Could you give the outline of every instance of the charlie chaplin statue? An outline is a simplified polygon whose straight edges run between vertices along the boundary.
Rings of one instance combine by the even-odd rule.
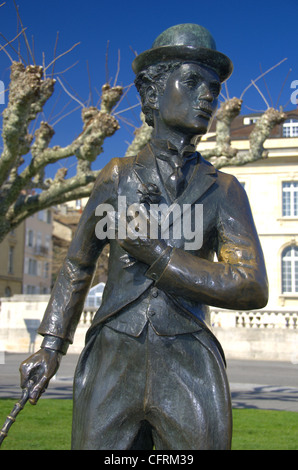
[[[86,344],[76,368],[74,387],[72,449],[140,449],[175,450],[229,449],[231,445],[232,424],[230,395],[222,348],[206,324],[208,306],[241,310],[261,308],[266,305],[268,292],[266,271],[262,252],[245,191],[234,177],[218,171],[195,150],[194,140],[205,133],[216,108],[221,85],[232,73],[232,62],[217,50],[211,34],[203,27],[192,24],[183,24],[168,29],[155,40],[153,47],[137,56],[132,64],[147,123],[154,127],[151,142],[137,156],[112,159],[99,175],[55,285],[39,331],[44,337],[40,350],[21,364],[21,383],[24,388],[31,379],[30,400],[35,403],[53,375],[73,338],[93,276],[97,260],[105,244],[110,243],[108,277],[101,305],[86,336]],[[159,207],[170,208],[162,220],[168,219],[168,230],[160,230],[161,217],[149,218]],[[124,202],[127,211],[112,222],[107,213],[110,206],[119,214],[119,201]],[[132,207],[138,210],[138,224],[133,225]],[[157,223],[158,236],[152,236],[152,219]],[[190,243],[190,234],[197,236],[196,230],[202,232],[197,240]],[[183,217],[183,230],[176,229]],[[200,215],[200,224],[194,219]]]

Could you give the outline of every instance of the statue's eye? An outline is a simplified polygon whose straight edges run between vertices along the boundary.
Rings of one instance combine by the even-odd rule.
[[[185,79],[184,83],[187,87],[192,88],[196,86],[197,84],[197,80],[193,79],[194,78],[190,78],[186,80]]]
[[[221,87],[221,85],[220,84],[216,82],[217,83],[212,83],[210,86],[210,90],[213,95],[213,96],[218,97],[220,93]]]

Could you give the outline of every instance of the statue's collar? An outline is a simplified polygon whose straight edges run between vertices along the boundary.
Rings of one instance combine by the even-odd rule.
[[[166,140],[154,138],[152,138],[150,142],[151,145],[157,158],[163,159],[163,157],[169,158],[173,155],[177,155],[181,158],[189,158],[192,154],[194,159],[197,155],[195,145],[189,144],[185,146],[179,151],[175,144],[173,144],[170,140]]]

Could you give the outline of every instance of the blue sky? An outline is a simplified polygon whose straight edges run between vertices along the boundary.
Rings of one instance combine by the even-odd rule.
[[[76,65],[63,75],[69,91],[76,92],[82,101],[86,102],[89,95],[89,78],[87,70],[87,61],[89,66],[93,103],[97,102],[100,89],[106,78],[106,49],[109,40],[108,71],[113,83],[117,71],[118,53],[120,49],[120,68],[117,84],[128,85],[135,79],[130,65],[134,57],[133,50],[139,53],[151,47],[155,38],[166,28],[179,23],[196,23],[205,26],[214,36],[218,49],[230,57],[234,64],[234,72],[227,84],[230,96],[239,96],[251,81],[286,57],[288,59],[266,76],[266,85],[262,79],[257,82],[268,102],[284,106],[288,102],[287,111],[295,107],[290,101],[292,81],[298,80],[297,24],[298,0],[252,0],[245,2],[238,0],[216,0],[205,2],[201,1],[153,0],[149,2],[132,0],[110,2],[106,0],[18,0],[20,15],[31,45],[33,35],[36,62],[42,63],[42,52],[44,52],[47,65],[52,60],[57,31],[59,35],[56,56],[80,42],[74,50],[55,63],[55,72],[60,72],[78,61]],[[105,141],[104,152],[93,165],[94,169],[102,168],[113,156],[122,156],[132,138],[133,128],[120,121],[121,129],[115,136]],[[76,111],[55,125],[56,134],[52,144],[65,145],[81,132],[80,111]],[[0,8],[0,32],[10,40],[16,35],[17,23],[13,0],[7,0],[5,5]],[[244,96],[243,113],[266,109],[266,105],[253,85]],[[54,111],[55,97],[47,107],[45,115],[53,117],[70,100],[57,82],[55,95],[59,100]],[[7,87],[9,80],[9,61],[6,55],[0,52],[0,78]],[[137,92],[132,87],[127,100],[122,101],[121,110],[137,103]],[[135,108],[133,112],[122,114],[137,125],[140,108]],[[65,113],[76,107],[74,102],[66,108]],[[22,46],[22,54],[26,60],[26,50]],[[0,104],[0,113],[5,107]],[[5,42],[1,36],[0,45]],[[11,55],[15,58],[14,52],[10,49]]]

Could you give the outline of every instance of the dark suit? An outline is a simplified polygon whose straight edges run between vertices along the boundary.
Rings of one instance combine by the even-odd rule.
[[[110,240],[109,272],[102,303],[87,334],[86,345],[76,370],[74,402],[73,448],[125,449],[150,448],[152,444],[152,435],[157,449],[229,448],[231,439],[231,404],[222,351],[218,342],[205,324],[207,305],[238,309],[258,308],[266,304],[267,282],[264,261],[245,192],[235,178],[215,170],[213,166],[198,156],[188,174],[186,188],[176,201],[179,205],[188,204],[203,204],[203,245],[198,251],[184,251],[185,238],[171,239],[164,254],[150,266],[129,258],[116,240]],[[154,183],[161,191],[161,203],[172,203],[161,177],[152,148],[149,144],[137,157],[112,160],[101,172],[83,215],[58,279],[39,331],[43,335],[52,335],[68,342],[72,341],[99,254],[107,240],[99,240],[95,234],[96,222],[95,209],[100,204],[110,204],[117,209],[119,194],[127,197],[127,206],[138,201],[141,183]],[[218,263],[213,262],[214,252],[218,257]]]

